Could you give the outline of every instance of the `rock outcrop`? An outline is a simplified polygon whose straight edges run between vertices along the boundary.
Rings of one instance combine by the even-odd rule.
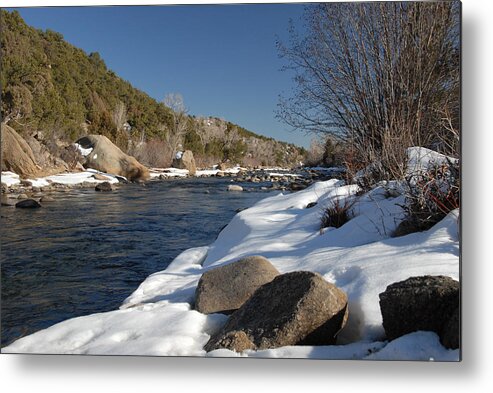
[[[210,270],[203,274],[197,285],[195,305],[196,310],[204,314],[219,313],[229,314],[242,306],[259,287],[271,281],[280,274],[274,266],[265,258],[261,256],[250,256],[233,263]]]
[[[11,171],[23,177],[34,177],[41,171],[41,167],[37,164],[32,150],[28,143],[14,129],[7,125],[2,123],[1,128],[1,171]]]
[[[92,149],[92,151],[87,155],[83,164],[85,168],[92,168],[107,173],[122,176],[131,181],[147,181],[150,177],[149,170],[143,165],[138,162],[135,158],[124,153],[106,137],[102,135],[89,135],[79,139],[77,143],[85,149]]]
[[[189,175],[193,177],[196,173],[196,165],[194,157],[192,151],[188,150],[186,150],[178,156],[174,158],[172,163],[172,167],[180,169],[186,169],[189,171]]]
[[[298,344],[309,345],[326,345],[335,343],[336,335],[345,325],[348,313],[347,306],[347,296],[343,291],[326,281],[323,277],[316,273],[302,271],[289,273],[277,276],[274,280],[260,287],[244,305],[231,315],[223,328],[217,334],[213,335],[204,348],[207,351],[224,348],[239,352],[248,349],[265,349]]]
[[[460,327],[459,316],[460,286],[458,282],[449,277],[441,276],[419,276],[389,285],[384,292],[379,295],[383,324],[387,338],[391,340],[415,331],[432,331],[438,334],[442,343],[449,348],[459,348],[459,331]]]

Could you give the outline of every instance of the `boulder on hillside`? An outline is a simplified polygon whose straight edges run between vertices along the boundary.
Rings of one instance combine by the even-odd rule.
[[[76,143],[82,147],[88,153],[85,157],[85,161],[83,164],[85,168],[92,168],[97,170],[103,172],[126,177],[129,181],[147,181],[150,177],[149,170],[143,165],[138,162],[135,158],[124,153],[105,136],[101,135],[89,135],[79,139]]]
[[[1,126],[1,171],[11,171],[23,177],[35,177],[40,172],[41,168],[37,163],[31,148],[24,138],[19,135],[14,129],[7,125],[2,123]]]
[[[172,167],[179,169],[186,169],[190,172],[189,173],[190,176],[194,176],[196,173],[196,166],[194,157],[192,151],[188,150],[186,150],[186,151],[178,153],[175,158],[174,158],[172,163]]]
[[[210,270],[203,274],[200,279],[196,291],[196,295],[195,306],[196,310],[204,314],[219,313],[229,314],[242,306],[259,287],[271,281],[280,274],[274,266],[265,258],[261,256],[251,256],[239,260],[233,263]]]
[[[204,348],[208,352],[217,349],[224,348],[239,352],[248,349],[266,349],[299,344],[306,345],[327,345],[335,343],[336,336],[346,323],[348,313],[347,308],[347,295],[341,290],[325,280],[317,273],[298,271],[277,276],[274,280],[260,287],[243,306],[231,315],[223,328],[217,334],[213,335]]]
[[[459,329],[459,317],[458,313],[460,298],[460,283],[451,278],[443,276],[419,276],[389,285],[384,292],[379,295],[383,324],[387,338],[391,340],[415,331],[432,331],[438,334],[442,343],[447,346],[458,345]]]

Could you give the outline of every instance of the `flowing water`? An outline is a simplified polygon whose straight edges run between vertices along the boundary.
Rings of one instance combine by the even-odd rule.
[[[55,202],[47,202],[41,209],[17,209],[10,207],[1,207],[1,342],[4,346],[19,338],[69,318],[117,309],[148,275],[165,268],[184,249],[211,244],[220,231],[235,215],[237,209],[248,207],[269,195],[259,189],[263,184],[247,185],[257,189],[253,192],[227,192],[228,179],[206,178],[152,182],[146,185],[128,184],[113,192],[100,193],[90,189],[75,189],[55,194]]]

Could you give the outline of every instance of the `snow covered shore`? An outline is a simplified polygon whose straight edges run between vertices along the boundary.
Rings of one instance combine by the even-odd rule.
[[[383,185],[359,197],[353,207],[353,218],[341,228],[319,229],[321,211],[336,199],[353,198],[358,189],[355,185],[345,186],[338,179],[315,183],[305,190],[291,194],[278,193],[237,214],[212,245],[186,250],[175,259],[166,270],[152,274],[124,302],[119,310],[71,319],[21,339],[2,349],[3,352],[31,353],[59,353],[182,356],[233,356],[342,359],[455,360],[459,359],[459,350],[446,350],[440,343],[436,334],[429,332],[416,332],[387,343],[384,339],[378,296],[389,284],[417,275],[444,275],[459,280],[459,266],[458,211],[454,211],[428,231],[397,238],[389,238],[403,217],[401,206],[405,200],[388,189],[399,189],[393,182]],[[200,276],[209,269],[233,262],[248,255],[264,255],[282,273],[298,270],[316,271],[346,292],[349,299],[349,320],[339,337],[338,345],[320,347],[296,346],[238,354],[227,350],[217,350],[206,354],[202,348],[212,334],[223,325],[228,317],[220,314],[205,315],[193,310],[194,293]],[[306,208],[311,202],[318,202],[314,207]]]

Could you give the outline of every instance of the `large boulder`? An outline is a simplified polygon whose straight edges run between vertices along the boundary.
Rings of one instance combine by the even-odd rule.
[[[224,348],[239,352],[248,349],[264,349],[301,344],[306,345],[327,345],[335,343],[337,333],[343,328],[347,319],[347,296],[343,291],[326,281],[319,274],[310,272],[293,272],[277,276],[273,281],[260,287],[244,305],[230,316],[224,327],[208,341],[204,348],[207,351]]]
[[[188,150],[185,151],[179,154],[174,158],[172,163],[172,167],[180,169],[186,169],[189,171],[189,175],[192,176],[196,174],[196,166],[194,157],[192,151]]]
[[[210,270],[202,275],[197,287],[195,305],[196,310],[204,314],[219,313],[229,314],[242,306],[259,287],[271,281],[280,274],[274,266],[265,258],[261,256],[250,256],[233,263]]]
[[[7,125],[2,123],[1,126],[1,171],[11,171],[23,177],[35,177],[40,172],[41,168],[36,161],[32,150],[28,143],[14,129]]]
[[[438,334],[443,344],[449,347],[457,348],[459,344],[459,316],[460,286],[458,282],[449,277],[441,276],[419,276],[389,285],[384,292],[379,295],[383,324],[387,338],[391,340],[415,331],[432,331]]]
[[[149,171],[145,166],[138,162],[135,158],[124,153],[106,137],[102,135],[89,135],[79,139],[76,143],[80,145],[83,149],[90,151],[85,157],[84,167],[91,168],[107,173],[126,177],[129,181],[147,181],[150,177]]]

